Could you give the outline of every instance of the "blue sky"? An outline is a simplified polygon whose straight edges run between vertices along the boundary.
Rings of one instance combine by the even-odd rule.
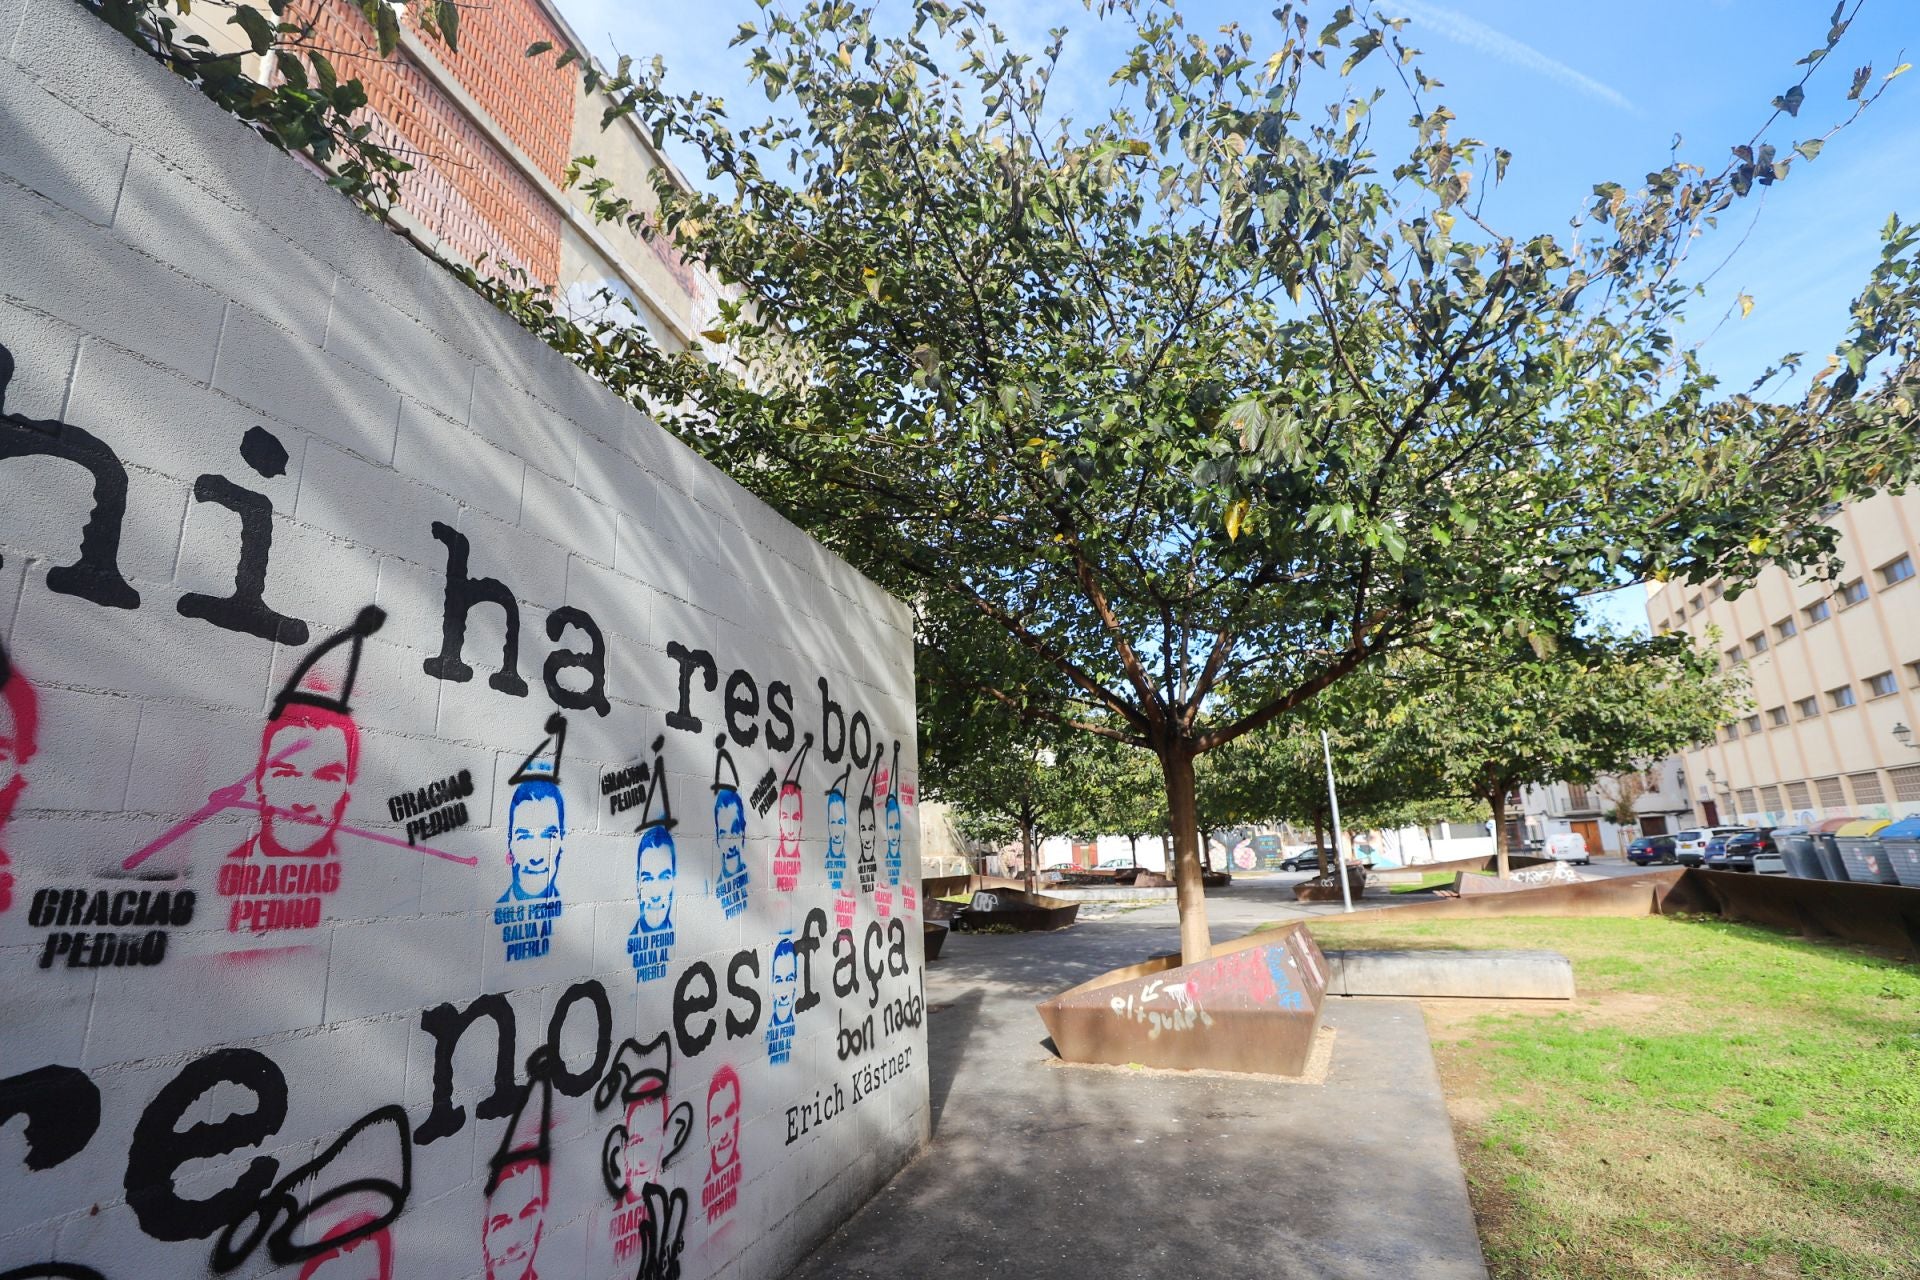
[[[1631,188],[1664,163],[1677,133],[1683,157],[1717,172],[1733,143],[1745,141],[1768,112],[1768,101],[1799,77],[1794,62],[1825,39],[1828,0],[1386,0],[1382,7],[1410,18],[1407,40],[1424,51],[1420,64],[1446,87],[1435,95],[1460,118],[1455,130],[1509,149],[1514,157],[1491,220],[1515,233],[1562,232],[1595,183],[1614,179]],[[1755,221],[1752,200],[1734,207],[1720,236],[1696,250],[1697,264],[1719,263],[1752,220],[1751,235],[1694,308],[1696,339],[1718,326],[1701,351],[1729,387],[1742,386],[1785,351],[1807,351],[1816,369],[1844,328],[1847,307],[1878,254],[1878,231],[1891,212],[1920,219],[1920,69],[1916,69],[1821,154],[1770,191]],[[561,9],[596,53],[665,58],[672,84],[723,95],[743,117],[759,119],[768,104],[741,69],[746,48],[726,48],[740,23],[760,19],[752,0],[706,0],[697,7],[654,0],[559,0]],[[1076,0],[988,0],[989,12],[1022,44],[1038,53],[1053,25],[1072,31],[1055,93],[1078,118],[1092,119],[1111,98],[1107,79],[1125,44],[1124,31],[1097,19]],[[1841,114],[1852,67],[1872,61],[1878,77],[1909,58],[1920,63],[1920,0],[1869,0],[1856,23],[1810,85],[1797,130],[1775,130],[1781,152]],[[1262,54],[1278,45],[1271,3],[1211,1],[1182,4],[1189,30],[1206,34],[1228,20],[1246,26]],[[1604,610],[1622,621],[1645,625],[1637,588]],[[1755,300],[1750,316],[1727,315],[1742,292]],[[1338,6],[1325,0],[1308,10],[1320,22]]]

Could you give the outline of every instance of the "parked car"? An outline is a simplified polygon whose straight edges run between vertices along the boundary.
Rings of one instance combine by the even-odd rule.
[[[1584,835],[1576,832],[1550,834],[1547,838],[1541,855],[1549,859],[1587,865],[1590,861],[1590,855]]]
[[[1630,843],[1626,855],[1629,860],[1637,865],[1645,866],[1655,863],[1673,863],[1676,859],[1676,847],[1674,838],[1665,834],[1638,837]]]
[[[1674,834],[1677,861],[1683,866],[1694,867],[1702,866],[1710,840],[1748,829],[1740,826],[1716,826],[1682,830]]]
[[[1317,870],[1319,865],[1319,849],[1310,846],[1305,848],[1290,850],[1280,863],[1280,868],[1286,871]],[[1335,860],[1337,855],[1329,848],[1325,853],[1330,866]]]
[[[1717,842],[1710,842],[1704,864],[1709,868],[1751,872],[1756,870],[1756,860],[1778,859],[1778,849],[1772,838],[1773,827],[1731,833]]]
[[[1131,858],[1120,858],[1116,857],[1103,860],[1095,864],[1094,870],[1133,870],[1137,865]]]

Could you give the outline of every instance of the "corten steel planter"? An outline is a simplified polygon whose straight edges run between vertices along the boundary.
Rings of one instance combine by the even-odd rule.
[[[1293,891],[1297,901],[1338,901],[1343,898],[1337,872],[1331,871],[1294,885]],[[1359,864],[1349,863],[1346,868],[1350,897],[1357,899],[1363,895],[1367,881],[1367,870]]]
[[[970,904],[954,913],[953,927],[966,931],[996,927],[1008,927],[1020,931],[1050,931],[1066,928],[1075,922],[1080,904],[1039,894],[1029,894],[1019,889],[997,889],[976,891]]]
[[[924,947],[924,958],[928,961],[937,960],[949,931],[948,926],[926,919],[923,923]]]
[[[1461,918],[1667,915],[1696,913],[1801,932],[1810,936],[1829,936],[1920,956],[1920,888],[1681,868],[1601,880],[1382,908],[1378,918],[1386,922],[1419,918]]]
[[[1070,1062],[1298,1075],[1304,1072],[1326,994],[1327,963],[1305,924],[1293,924],[1218,946],[1208,960],[1180,966],[1178,956],[1163,956],[1110,972],[1036,1005],[1061,1057]]]

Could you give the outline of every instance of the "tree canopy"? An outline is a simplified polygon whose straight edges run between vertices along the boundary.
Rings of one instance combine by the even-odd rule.
[[[1413,654],[1396,661],[1394,674],[1405,684],[1388,720],[1410,747],[1439,765],[1447,792],[1484,801],[1493,815],[1500,874],[1507,874],[1507,797],[1527,786],[1555,782],[1594,783],[1607,775],[1641,772],[1672,753],[1707,741],[1747,705],[1744,670],[1721,671],[1717,655],[1679,634],[1648,638],[1599,633],[1585,636],[1569,633],[1533,636],[1527,641],[1485,644],[1446,655]]]
[[[669,424],[792,518],[919,606],[923,661],[1018,712],[1149,748],[1161,762],[1177,844],[1185,951],[1204,955],[1192,762],[1285,714],[1361,667],[1405,646],[1542,626],[1574,597],[1655,577],[1742,579],[1768,563],[1819,567],[1833,548],[1824,506],[1910,474],[1915,454],[1917,235],[1898,220],[1833,362],[1800,397],[1767,399],[1772,382],[1729,392],[1674,332],[1690,296],[1687,251],[1729,205],[1818,155],[1832,129],[1785,138],[1823,89],[1841,123],[1879,92],[1869,72],[1831,91],[1814,81],[1846,27],[1845,14],[1718,171],[1671,158],[1634,187],[1602,182],[1571,235],[1501,229],[1483,215],[1508,153],[1461,131],[1392,20],[1364,5],[1279,5],[1269,26],[1198,36],[1166,5],[1109,0],[1096,8],[1135,34],[1105,118],[1071,122],[1047,105],[1064,31],[1037,55],[1013,48],[980,3],[919,0],[898,28],[857,4],[815,0],[738,33],[774,113],[744,121],[716,98],[667,92],[658,67],[601,80],[654,131],[704,158],[711,191],[657,184],[658,214],[646,214],[581,163],[599,215],[666,238],[739,292],[710,338],[727,352],[660,355],[635,374]]]

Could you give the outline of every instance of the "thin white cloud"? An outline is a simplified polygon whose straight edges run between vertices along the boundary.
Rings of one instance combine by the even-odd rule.
[[[1631,114],[1638,114],[1634,105],[1617,90],[1488,25],[1426,0],[1389,0],[1388,8],[1446,37],[1479,50],[1502,61],[1545,75],[1589,96],[1605,102]]]

